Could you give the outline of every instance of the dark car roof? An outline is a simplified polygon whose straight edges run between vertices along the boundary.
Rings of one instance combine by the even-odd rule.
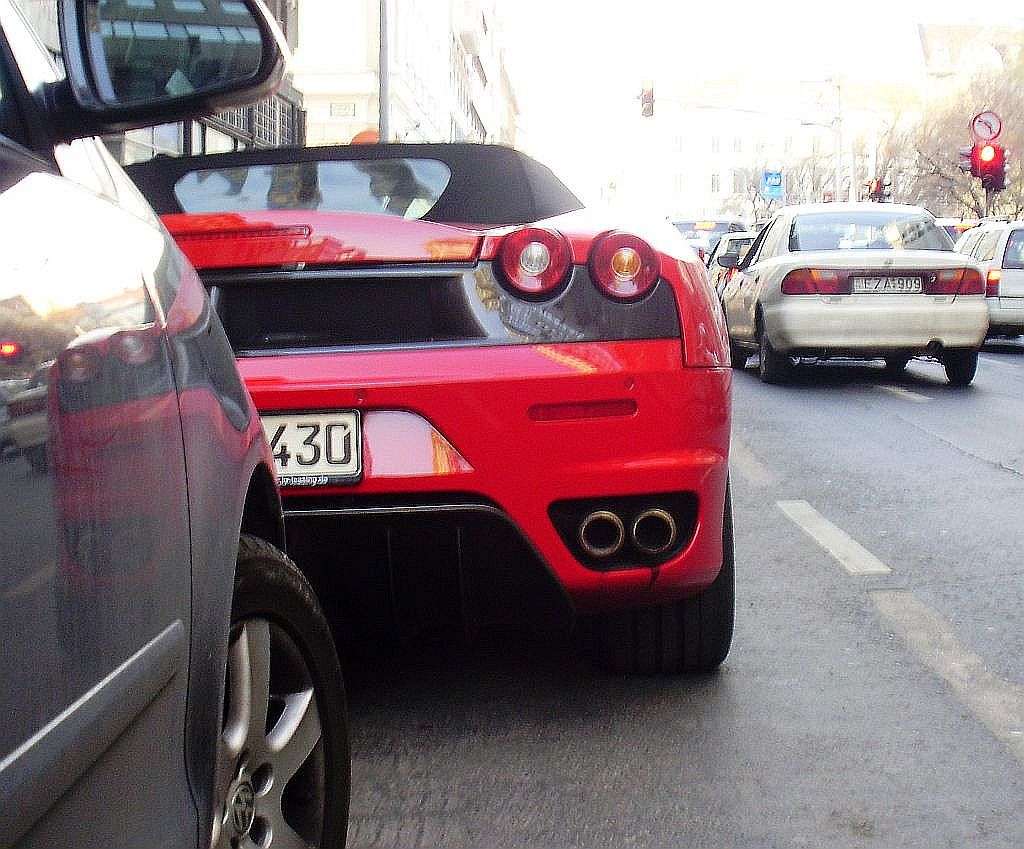
[[[173,191],[178,180],[193,172],[258,165],[336,160],[375,160],[401,158],[432,159],[443,163],[451,171],[451,178],[435,204],[422,218],[429,221],[488,226],[515,225],[539,220],[582,208],[583,204],[548,168],[521,152],[507,146],[466,143],[393,143],[267,149],[186,157],[160,157],[130,166],[126,169],[160,215],[184,212]]]

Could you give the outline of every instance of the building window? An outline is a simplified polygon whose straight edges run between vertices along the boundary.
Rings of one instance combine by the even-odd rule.
[[[720,175],[716,173],[711,175],[711,193],[715,194],[719,194],[721,190],[720,181]]]
[[[712,137],[711,142],[711,153],[720,153],[720,137]]]
[[[743,153],[743,142],[742,138],[738,137],[734,137],[733,142],[733,153]]]

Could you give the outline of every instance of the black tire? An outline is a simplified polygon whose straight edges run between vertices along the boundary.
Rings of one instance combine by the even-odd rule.
[[[278,549],[259,539],[243,535],[239,543],[230,634],[223,731],[218,741],[213,847],[259,846],[268,849],[277,846],[343,847],[346,839],[350,782],[350,761],[346,704],[341,670],[331,632],[310,586],[294,564]]]
[[[948,382],[955,386],[965,387],[971,384],[976,374],[979,351],[974,349],[957,349],[946,351],[943,357],[943,363]]]
[[[764,383],[777,384],[784,383],[791,379],[794,368],[791,358],[777,353],[771,344],[766,331],[762,328],[759,339],[759,377]]]
[[[732,368],[736,370],[741,370],[745,368],[750,355],[748,351],[737,344],[730,338],[729,345],[731,364]]]
[[[910,358],[902,355],[890,355],[885,358],[885,366],[887,371],[894,376],[901,375],[906,369]]]
[[[696,596],[673,603],[607,614],[599,623],[598,646],[601,663],[611,671],[631,674],[688,673],[711,672],[718,668],[728,655],[733,635],[735,598],[734,552],[731,498],[727,488],[723,528],[723,563],[718,576],[710,586]]]

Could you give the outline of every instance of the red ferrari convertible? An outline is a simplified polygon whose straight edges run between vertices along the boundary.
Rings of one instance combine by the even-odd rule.
[[[586,208],[546,167],[508,147],[470,144],[383,144],[253,151],[148,162],[129,170],[202,276],[226,330],[272,446],[283,495],[290,549],[332,614],[366,639],[386,624],[391,635],[516,623],[548,628],[586,620],[608,667],[638,672],[711,670],[723,661],[731,644],[734,602],[732,527],[728,480],[732,376],[723,319],[703,266],[667,221],[628,230],[608,212]]]

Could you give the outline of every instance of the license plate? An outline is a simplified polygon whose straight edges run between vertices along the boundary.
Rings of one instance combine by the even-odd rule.
[[[878,277],[852,277],[852,293],[920,293],[922,289],[922,281],[920,277],[876,276]]]
[[[358,411],[323,411],[261,417],[263,428],[273,455],[280,485],[284,487],[311,487],[342,483],[355,483],[361,478],[361,431]]]

